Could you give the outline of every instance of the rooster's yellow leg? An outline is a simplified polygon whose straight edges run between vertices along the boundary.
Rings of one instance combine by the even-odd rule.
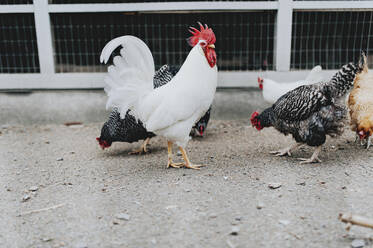
[[[139,154],[146,153],[148,152],[147,147],[147,146],[149,143],[151,138],[146,138],[138,150],[135,150],[131,152],[128,153],[131,154]]]
[[[179,148],[182,154],[183,158],[185,162],[185,164],[183,164],[183,167],[194,169],[195,169],[199,170],[200,168],[201,167],[205,165],[196,165],[191,163],[187,155],[185,150],[183,150],[185,149],[179,146]]]
[[[173,143],[169,141],[168,142],[168,161],[167,168],[171,167],[175,168],[179,168],[184,164],[182,163],[174,163],[172,160],[172,147]]]

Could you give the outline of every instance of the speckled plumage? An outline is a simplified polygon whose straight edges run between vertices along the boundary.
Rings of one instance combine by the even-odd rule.
[[[344,102],[344,98],[352,88],[355,75],[362,70],[362,66],[349,63],[341,68],[332,78],[329,82],[323,82],[315,84],[301,86],[285,94],[271,107],[263,111],[257,118],[262,127],[267,127],[272,126],[286,135],[290,133],[298,143],[305,143],[310,146],[320,146],[326,141],[326,135],[333,136],[339,135],[343,133],[347,115],[347,109]]]
[[[126,142],[130,143],[134,142],[148,138],[154,137],[155,134],[147,131],[140,120],[137,121],[134,116],[127,111],[124,119],[120,119],[120,113],[114,108],[110,115],[108,120],[104,124],[101,130],[100,140],[105,141],[110,145],[114,142]],[[154,88],[160,87],[168,83],[174,77],[179,70],[174,67],[167,65],[163,65],[155,74],[153,80]],[[196,124],[194,128],[198,127],[203,124],[206,129],[210,116],[210,108],[208,112]]]

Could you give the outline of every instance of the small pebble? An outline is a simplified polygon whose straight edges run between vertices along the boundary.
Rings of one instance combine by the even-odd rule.
[[[354,248],[363,248],[365,245],[365,241],[361,239],[354,239],[351,244],[351,247]]]
[[[285,226],[289,224],[291,222],[288,220],[279,220],[279,223]]]
[[[241,221],[242,219],[242,217],[236,217],[235,220],[237,221]]]
[[[233,226],[231,231],[230,234],[231,235],[235,236],[238,235],[238,234],[240,230],[241,229],[237,226]]]
[[[191,189],[186,189],[183,191],[187,192],[191,192]]]
[[[120,213],[115,216],[117,219],[128,221],[130,220],[130,215],[129,215],[125,213]]]
[[[56,161],[63,161],[63,158],[61,157],[59,158],[57,158]]]
[[[256,207],[259,211],[260,209],[264,208],[264,204],[260,202],[259,202]]]
[[[39,189],[38,186],[31,186],[29,189],[29,191],[37,191]]]
[[[23,196],[22,201],[24,202],[28,201],[31,197],[31,196],[27,194]]]
[[[41,240],[44,242],[48,242],[54,240],[51,238],[42,238]]]
[[[213,219],[217,218],[217,214],[215,213],[213,213],[208,216],[209,219]]]
[[[2,129],[7,129],[11,126],[9,125],[2,125],[2,127],[1,125]]]
[[[280,183],[269,183],[268,186],[270,189],[277,189],[281,187],[283,185]]]
[[[226,176],[223,177],[224,180],[228,180],[228,177]]]

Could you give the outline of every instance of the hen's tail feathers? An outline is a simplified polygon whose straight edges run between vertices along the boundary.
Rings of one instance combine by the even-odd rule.
[[[368,72],[367,54],[365,50],[361,50],[361,53],[359,63],[359,67],[363,68],[362,71],[366,73]]]
[[[152,54],[146,44],[141,40],[133,36],[123,36],[114,39],[107,44],[102,51],[100,58],[101,63],[107,63],[112,53],[117,47],[121,45],[120,56],[113,57],[113,65],[109,66],[108,70],[108,74],[105,79],[105,90],[108,96],[106,107],[118,108],[118,109],[123,119],[128,109],[133,108],[141,97],[145,94],[153,90],[154,62]]]
[[[323,79],[321,72],[322,72],[322,67],[320,65],[316,65],[311,71],[306,78],[305,81],[310,84],[321,82]]]
[[[363,67],[364,65],[360,63],[349,63],[345,65],[331,78],[331,80],[327,83],[326,83],[328,91],[332,97],[340,97],[344,96],[349,93],[349,92],[352,88],[354,84],[354,80],[357,74],[361,72],[364,68]]]

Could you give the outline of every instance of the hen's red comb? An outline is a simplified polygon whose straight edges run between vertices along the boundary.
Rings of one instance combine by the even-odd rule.
[[[252,123],[255,119],[259,114],[256,110],[252,115],[250,119]]]
[[[216,42],[216,38],[214,33],[211,28],[208,27],[206,23],[204,27],[200,22],[198,22],[200,29],[201,30],[195,29],[197,28],[191,27],[189,28],[189,32],[194,36],[189,37],[188,40],[189,45],[193,47],[198,44],[199,40],[204,40],[206,41],[208,45],[213,44]]]

